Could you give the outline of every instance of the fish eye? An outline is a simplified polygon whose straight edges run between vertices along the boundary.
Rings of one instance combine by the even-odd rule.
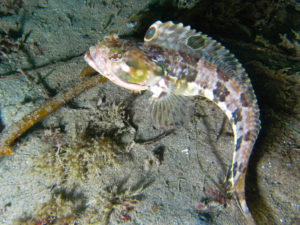
[[[155,26],[151,26],[151,28],[150,26],[146,33],[144,37],[144,40],[147,41],[151,41],[156,35],[156,28]]]
[[[118,49],[111,49],[109,53],[109,57],[107,57],[111,60],[116,62],[121,60],[122,58],[122,54],[120,50]]]

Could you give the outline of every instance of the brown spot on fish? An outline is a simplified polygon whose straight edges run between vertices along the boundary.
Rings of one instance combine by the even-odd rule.
[[[203,87],[203,89],[207,89],[208,87],[208,81],[204,80],[196,79],[195,83],[199,86]]]
[[[219,79],[225,81],[225,82],[229,80],[230,78],[231,77],[227,74],[229,73],[227,73],[223,70],[219,69],[217,69],[217,74]]]
[[[239,96],[242,91],[241,88],[240,84],[236,81],[234,80],[229,80],[227,83],[227,85],[231,87],[231,88],[232,93],[230,93],[236,96]]]
[[[195,81],[197,74],[198,73],[192,73],[190,74],[184,76],[186,76],[186,80],[187,82],[191,82]]]
[[[220,101],[225,101],[225,99],[229,94],[229,92],[225,86],[224,89],[224,90],[222,94],[219,98]]]
[[[207,60],[201,60],[203,61],[203,65],[207,70],[216,71],[217,70],[217,66]]]
[[[165,97],[169,94],[166,92],[161,92],[161,93],[158,97],[158,99],[160,99]]]
[[[243,172],[244,172],[244,169],[246,168],[242,168],[242,163],[239,163],[238,167],[238,171]]]
[[[193,57],[190,55],[185,53],[181,53],[181,55],[180,55],[184,63],[180,62],[177,63],[178,66],[182,66],[181,67],[183,74],[180,76],[180,75],[177,77],[182,77],[181,78],[186,80],[187,82],[191,82],[195,81],[195,80],[197,76],[198,70],[194,67],[191,65],[196,65],[198,61],[198,59],[199,58]],[[176,65],[173,65],[173,67],[176,67]]]
[[[240,96],[240,100],[243,106],[245,107],[249,107],[250,105],[250,104],[247,98],[245,93],[242,93]]]
[[[251,137],[251,133],[249,130],[244,137],[245,142],[246,141],[250,141]]]
[[[238,108],[233,112],[232,117],[235,125],[237,122],[243,121],[242,120],[241,109],[239,108]]]
[[[170,50],[166,51],[166,50],[159,55],[161,56],[157,58],[157,52],[160,50],[155,50],[154,54],[150,57],[156,62],[159,64],[163,65],[167,72],[171,75],[175,77],[179,78],[188,82],[194,82],[196,79],[198,73],[198,69],[193,65],[197,65],[198,60],[200,59],[184,52],[177,52]],[[152,52],[154,51],[151,48]]]
[[[235,151],[238,151],[240,149],[242,141],[242,137],[239,137],[237,140],[236,146],[235,147]]]
[[[228,90],[221,82],[217,82],[217,88],[213,90],[214,95],[215,99],[216,99],[222,102],[225,101],[226,96],[228,96],[230,94]]]

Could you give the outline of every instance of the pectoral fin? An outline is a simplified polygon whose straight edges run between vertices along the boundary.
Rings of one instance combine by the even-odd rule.
[[[193,107],[194,105],[193,98],[186,96],[181,95],[169,94],[168,96],[158,99],[151,99],[151,103],[150,110],[152,119],[155,125],[165,128],[176,127],[181,126],[187,122],[191,120],[193,113]]]

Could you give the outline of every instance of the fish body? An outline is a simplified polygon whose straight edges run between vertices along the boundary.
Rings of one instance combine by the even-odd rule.
[[[171,22],[163,23],[157,20],[146,32],[143,44],[119,39],[116,35],[112,35],[90,48],[84,57],[88,64],[101,74],[116,84],[127,89],[134,91],[150,90],[152,94],[151,101],[151,114],[154,121],[164,126],[181,125],[188,116],[192,100],[191,96],[201,95],[212,101],[224,112],[231,123],[234,135],[234,147],[230,181],[232,185],[232,189],[249,223],[256,224],[247,206],[245,198],[245,178],[249,159],[260,129],[259,110],[253,89],[247,74],[242,66],[234,56],[218,42],[203,34],[181,24],[175,24]]]

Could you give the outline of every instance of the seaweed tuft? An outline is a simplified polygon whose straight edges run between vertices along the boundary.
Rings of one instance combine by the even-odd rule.
[[[14,221],[12,225],[17,225],[21,224],[26,225],[34,225],[47,224],[51,225],[70,224],[79,224],[79,220],[80,216],[84,213],[87,207],[87,203],[86,198],[81,192],[77,192],[76,187],[72,188],[74,189],[69,190],[57,188],[53,190],[50,200],[44,203],[31,215],[27,215]]]
[[[154,181],[154,179],[144,178],[139,179],[136,183],[130,186],[128,185],[129,177],[125,177],[125,178],[110,185],[103,189],[104,190],[99,191],[98,195],[94,197],[97,205],[101,205],[101,207],[97,209],[94,213],[94,217],[91,217],[89,223],[93,220],[101,221],[105,224],[110,224],[111,217],[114,211],[118,211],[119,215],[118,220],[125,222],[132,220],[129,212],[133,211],[135,205],[144,200],[146,197],[143,193],[145,189],[151,185]]]
[[[300,31],[297,31],[291,30],[292,34],[292,38],[288,38],[288,36],[285,32],[285,34],[279,34],[281,41],[279,44],[279,46],[283,47],[285,50],[289,51],[294,55],[297,57],[300,57]]]
[[[254,78],[259,76],[259,82],[254,80],[257,87],[258,96],[260,96],[260,100],[265,104],[260,104],[262,109],[267,105],[272,108],[276,111],[280,111],[287,112],[293,114],[298,114],[300,105],[300,91],[299,93],[300,84],[299,73],[288,68],[284,68],[276,70],[271,69],[264,65],[260,62],[256,61],[252,61],[247,64],[247,68],[249,72],[254,75]]]
[[[128,152],[127,154],[124,149],[118,145],[111,139],[107,137],[101,137],[96,140],[82,141],[75,142],[69,145],[62,146],[58,149],[52,149],[42,154],[39,159],[35,159],[35,165],[32,169],[33,173],[41,174],[47,177],[49,182],[49,186],[58,184],[63,184],[69,186],[76,184],[83,184],[95,178],[101,173],[101,169],[108,166],[114,167],[131,158]]]

